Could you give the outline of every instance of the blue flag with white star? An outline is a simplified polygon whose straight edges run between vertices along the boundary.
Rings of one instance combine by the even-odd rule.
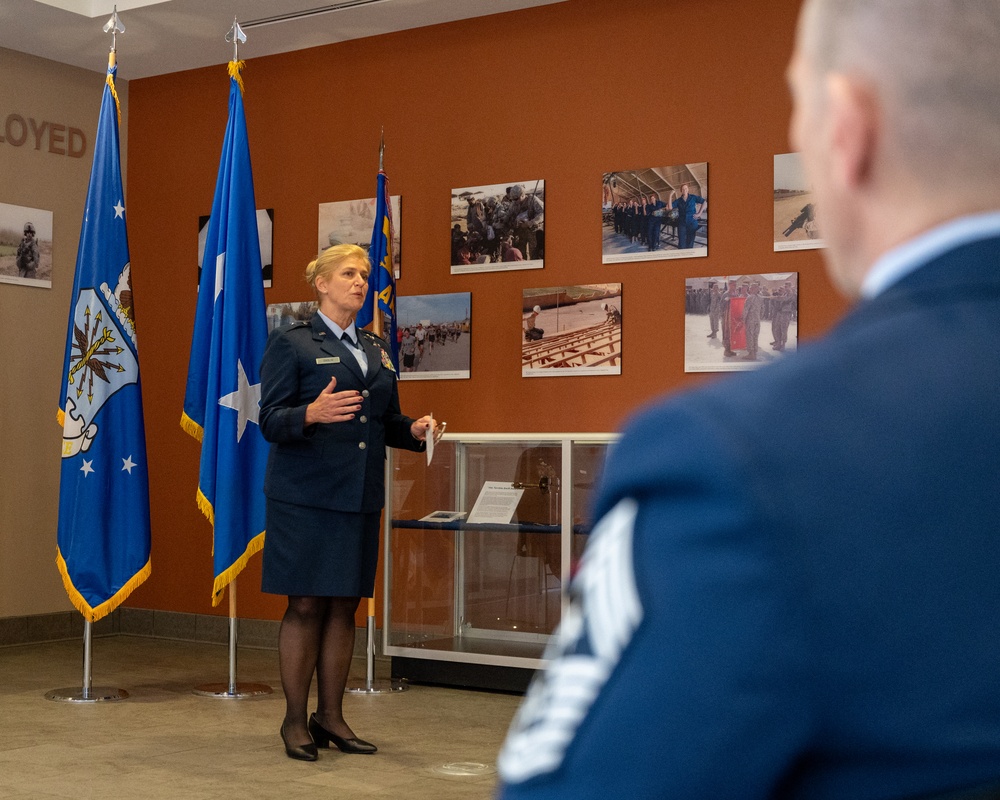
[[[268,447],[258,426],[260,391],[259,366],[267,337],[266,316],[250,155],[242,95],[241,62],[230,62],[229,113],[203,259],[181,426],[202,442],[197,503],[213,526],[213,556],[214,566],[213,605],[220,603],[225,587],[242,571],[251,556],[263,547],[265,521],[263,486]]]
[[[110,65],[105,83],[73,284],[58,417],[63,429],[56,560],[71,602],[91,622],[99,620],[119,606],[150,574],[150,527],[147,465],[124,201],[120,164],[118,103],[114,84],[116,65]]]
[[[371,265],[366,302],[357,315],[355,323],[360,329],[376,321],[375,333],[388,340],[391,346],[393,365],[398,375],[399,369],[396,311],[396,296],[393,269],[392,245],[393,235],[390,199],[386,174],[381,169],[378,174],[375,219],[368,255]],[[381,320],[377,319],[376,311],[381,312]]]

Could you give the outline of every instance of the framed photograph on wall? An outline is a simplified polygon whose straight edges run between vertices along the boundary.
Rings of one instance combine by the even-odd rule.
[[[602,264],[708,256],[708,162],[695,163],[607,173],[603,174],[602,209]]]
[[[562,375],[616,375],[621,374],[622,284],[617,283],[564,286],[522,290],[522,377],[536,377]]]
[[[53,213],[49,211],[16,205],[0,203],[0,282],[45,288],[51,288],[52,277]]]
[[[340,201],[318,204],[318,252],[336,244],[347,243],[356,244],[367,251],[370,245],[374,225],[376,198]],[[392,246],[394,278],[399,280],[401,272],[401,195],[391,195],[390,199],[393,233]]]
[[[449,293],[432,295],[398,296],[396,300],[397,320],[397,338],[399,342],[400,380],[457,379],[468,379],[471,373],[471,293]]]
[[[268,288],[272,286],[273,266],[273,231],[274,209],[257,209],[256,213],[263,281],[263,287]],[[198,253],[198,284],[200,287],[201,270],[208,230],[210,215],[199,216]]]
[[[318,302],[314,300],[270,304],[266,306],[267,329],[269,333],[279,326],[299,321],[309,320],[318,308]]]
[[[773,206],[774,210],[774,251],[815,249],[824,247],[814,201],[812,188],[807,181],[798,152],[774,156]]]
[[[797,349],[797,321],[798,273],[779,273],[775,274],[751,274],[688,278],[685,283],[685,372],[715,372],[751,370],[781,358]]]
[[[452,189],[451,198],[451,274],[543,268],[545,251],[544,222],[544,180],[538,180]]]

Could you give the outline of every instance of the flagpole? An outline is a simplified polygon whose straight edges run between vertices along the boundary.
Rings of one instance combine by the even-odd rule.
[[[347,684],[346,692],[352,693],[375,694],[404,691],[408,687],[405,683],[398,681],[376,680],[374,676],[376,625],[374,596],[367,599],[366,652],[366,677],[364,682],[351,681]],[[373,331],[378,337],[383,337],[384,329],[384,314],[378,307],[378,303],[375,299],[372,322]],[[379,174],[384,171],[384,126],[380,133],[379,160]],[[388,483],[389,479],[388,471],[384,480]],[[379,200],[376,199],[376,208]],[[388,268],[392,269],[391,262]]]
[[[123,689],[104,687],[92,687],[92,621],[84,617],[83,667],[82,686],[79,692],[72,687],[63,688],[50,691],[45,694],[46,699],[63,702],[86,703],[121,700],[129,697],[128,692]],[[113,14],[103,28],[104,33],[111,32],[112,38],[108,61],[108,85],[114,89],[112,71],[116,64],[116,41],[117,33],[124,32],[125,28],[118,17],[116,5]]]
[[[92,623],[86,619],[84,629],[83,670],[83,677],[82,688],[78,691],[73,687],[62,688],[50,691],[45,694],[46,699],[63,702],[86,703],[121,700],[129,697],[128,692],[123,689],[104,687],[93,688],[92,683]]]
[[[192,690],[195,695],[224,699],[244,699],[272,693],[272,688],[268,684],[254,683],[238,683],[236,678],[237,668],[237,638],[238,626],[236,592],[237,579],[235,578],[228,584],[229,594],[228,647],[229,663],[228,683],[210,683],[197,686]]]
[[[233,522],[232,509],[242,507],[243,499],[217,494],[217,485],[203,483],[205,476],[214,474],[215,464],[211,470],[200,467],[198,499],[199,506],[212,523],[215,582],[213,589],[213,605],[218,605],[225,587],[229,588],[228,641],[228,682],[198,685],[193,690],[194,694],[224,699],[241,699],[272,693],[271,687],[263,683],[237,683],[237,646],[238,642],[237,577],[249,557],[259,550],[263,539],[263,507],[248,516],[249,521]],[[235,138],[235,123],[245,127],[242,108],[243,83],[240,74],[243,64],[239,59],[239,45],[248,41],[236,17],[224,39],[233,45],[233,59],[229,65],[231,107],[208,236],[217,238],[205,246],[215,248],[215,257],[206,252],[202,275],[211,275],[207,269],[212,258],[224,258],[226,234],[218,235],[218,230],[227,231],[233,223],[240,242],[247,242],[251,227],[246,227],[248,215],[254,236],[252,252],[256,254],[256,223],[254,218],[248,148],[244,142],[244,172],[233,173],[233,160],[240,161],[239,150],[226,150]],[[259,355],[242,352],[233,360],[233,352],[212,351],[208,364],[196,361],[199,331],[208,331],[207,345],[214,341],[216,320],[211,306],[203,308],[199,305],[196,314],[195,332],[182,427],[197,438],[219,442],[219,426],[233,424],[232,417],[227,423],[206,414],[207,407],[234,409],[233,400],[229,406],[216,394],[208,401],[204,384],[190,379],[193,374],[206,375],[211,369],[211,358],[219,357],[234,376],[237,369],[246,384],[245,364],[259,363]],[[249,286],[260,279],[260,265],[251,263],[237,246],[226,266],[225,275],[238,276],[231,284],[228,276],[219,286],[214,297],[237,299],[243,289],[251,293],[247,297],[248,319],[258,312],[253,303],[259,301],[260,343],[262,347],[266,332],[262,285],[256,284],[259,295],[255,298]],[[220,202],[228,193],[221,189],[235,174],[243,174],[248,181],[248,185],[237,185],[234,204]],[[258,433],[244,436],[247,419],[241,415],[235,442],[246,447],[254,441],[264,444]],[[241,465],[246,475],[258,475],[247,457]],[[257,418],[255,414],[250,421],[256,430]],[[199,295],[209,296],[204,285]],[[230,544],[239,544],[235,550],[229,551]],[[241,197],[247,200],[246,206],[238,202]],[[259,487],[249,494],[260,494]],[[205,329],[205,319],[212,320]],[[250,484],[236,484],[242,489]],[[228,547],[220,547],[223,539]],[[253,335],[246,338],[255,342]]]

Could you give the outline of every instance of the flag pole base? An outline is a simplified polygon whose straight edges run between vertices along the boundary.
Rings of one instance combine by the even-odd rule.
[[[253,683],[238,683],[234,686],[224,683],[211,683],[197,686],[191,691],[196,695],[221,699],[245,699],[269,694],[273,691],[271,687],[265,684]]]
[[[359,680],[349,681],[345,689],[345,693],[358,694],[379,694],[405,691],[409,687],[404,681],[396,679],[392,680],[375,679],[375,645],[376,635],[374,598],[368,598],[368,607],[366,639],[366,677],[363,681]]]
[[[94,687],[85,692],[79,687],[68,687],[50,691],[45,694],[46,699],[55,701],[77,703],[87,703],[116,701],[125,699],[129,697],[128,692],[123,689],[104,687]]]
[[[352,694],[380,694],[406,691],[409,687],[405,680],[393,680],[378,679],[371,681],[349,681],[344,692]]]

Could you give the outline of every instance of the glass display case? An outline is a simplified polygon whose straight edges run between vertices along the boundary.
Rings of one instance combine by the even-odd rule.
[[[387,465],[389,475],[385,519],[385,619],[383,627],[383,651],[392,658],[393,677],[494,688],[524,689],[531,671],[543,666],[543,649],[563,614],[568,583],[586,542],[589,504],[613,434],[447,434],[436,445],[430,466],[425,454],[390,449]]]

